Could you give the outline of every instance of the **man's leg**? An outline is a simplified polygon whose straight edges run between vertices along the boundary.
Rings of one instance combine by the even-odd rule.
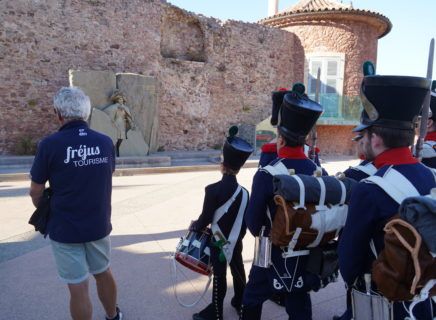
[[[94,275],[96,282],[98,295],[101,302],[105,310],[108,317],[113,319],[117,314],[116,308],[117,298],[117,289],[115,281],[110,268],[105,271],[101,273]]]
[[[227,262],[219,260],[219,256],[220,250],[213,246],[210,248],[211,254],[211,260],[213,268],[213,278],[212,299],[212,303],[205,308],[199,312],[194,314],[193,317],[194,320],[223,320],[223,304],[227,289],[226,273],[227,269]]]
[[[310,294],[306,292],[302,292],[296,293],[292,292],[286,295],[286,311],[289,316],[289,319],[302,320],[312,320],[312,308]]]
[[[70,312],[73,320],[92,320],[92,305],[90,300],[88,288],[89,288],[89,283],[88,279],[78,284],[67,284],[70,292]]]
[[[74,320],[90,320],[92,317],[92,307],[88,291],[88,269],[84,244],[78,243],[62,243],[51,240],[51,245],[59,276],[68,286],[70,293],[70,309],[71,315]]]
[[[110,242],[110,237],[107,236],[103,238],[95,241],[85,243],[86,255],[90,273],[95,277],[96,281],[98,296],[106,312],[107,318],[111,319],[117,316],[117,289],[115,281],[110,268],[109,269],[110,259],[110,253],[111,249]]]
[[[272,294],[272,292],[268,278],[267,274],[268,270],[263,268],[257,267],[252,265],[249,276],[248,282],[245,288],[242,301],[242,306],[240,316],[240,320],[260,320],[261,318],[262,308],[263,302],[267,300]]]
[[[232,259],[230,263],[230,267],[233,279],[234,295],[231,301],[232,306],[239,311],[242,304],[242,299],[244,291],[246,284],[246,276],[242,256],[242,251],[243,249],[241,240],[238,240],[234,250]]]

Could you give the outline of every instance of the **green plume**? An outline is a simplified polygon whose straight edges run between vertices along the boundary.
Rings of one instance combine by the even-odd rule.
[[[238,127],[236,126],[232,126],[231,128],[230,126],[228,133],[229,131],[229,136],[232,137],[237,135],[238,131]]]
[[[294,84],[292,88],[292,91],[296,92],[302,95],[305,93],[305,88],[304,84],[303,84],[299,82],[298,82]]]
[[[375,69],[374,64],[370,61],[365,61],[363,64],[363,72],[364,76],[376,75],[375,74]]]

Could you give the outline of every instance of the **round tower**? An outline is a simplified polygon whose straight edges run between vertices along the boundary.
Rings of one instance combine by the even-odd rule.
[[[314,97],[316,85],[317,69],[321,69],[320,103],[324,106],[325,111],[319,122],[330,127],[320,129],[329,132],[329,139],[344,139],[351,126],[357,123],[360,113],[360,102],[359,95],[362,78],[362,65],[364,61],[370,60],[376,63],[378,40],[387,34],[393,28],[389,18],[373,11],[356,9],[350,4],[346,4],[333,0],[301,0],[289,8],[263,19],[259,23],[289,31],[295,35],[296,61],[302,61],[296,67],[296,81],[304,81],[309,96]],[[337,147],[331,153],[352,153],[353,148],[350,141],[345,147]],[[334,131],[337,135],[343,132],[342,136],[332,136]],[[320,142],[325,139],[321,138]]]

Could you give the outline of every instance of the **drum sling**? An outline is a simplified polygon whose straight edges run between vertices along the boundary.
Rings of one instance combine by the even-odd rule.
[[[244,213],[248,203],[248,192],[239,185],[238,185],[237,189],[228,201],[227,201],[220,207],[215,211],[211,227],[212,232],[214,237],[217,242],[223,241],[223,245],[221,247],[222,252],[224,255],[228,263],[230,263],[232,258],[235,246],[240,234],[243,220]],[[219,227],[218,222],[228,211],[231,206],[238,196],[241,191],[242,193],[242,198],[238,213],[231,230],[228,238],[226,239],[223,235],[221,230]]]

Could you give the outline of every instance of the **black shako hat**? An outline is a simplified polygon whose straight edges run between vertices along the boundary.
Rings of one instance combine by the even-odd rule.
[[[361,116],[361,124],[352,130],[358,132],[375,125],[377,126],[398,129],[414,129],[416,118],[421,111],[425,96],[430,88],[430,80],[421,77],[368,75],[363,78],[360,95],[364,109]]]
[[[309,133],[322,113],[324,108],[316,102],[310,99],[303,93],[296,91],[292,91],[284,96],[283,102],[280,111],[280,119],[278,129],[281,135],[289,139],[295,139],[299,140],[306,137]]]
[[[305,86],[301,83],[296,82],[293,86],[291,90],[284,88],[280,88],[276,91],[272,91],[272,113],[270,122],[272,126],[276,126],[278,123],[279,114],[280,108],[283,102],[284,97],[287,93],[291,93],[292,91],[297,92],[298,92],[303,95],[305,91]]]
[[[278,120],[280,108],[282,104],[285,94],[290,93],[291,91],[284,88],[281,88],[277,91],[273,91],[272,94],[272,113],[270,122],[272,126],[276,126],[278,124]]]
[[[431,115],[429,115],[429,118],[436,120],[436,80],[433,80],[432,83],[431,92],[431,96],[430,105]]]
[[[228,167],[234,170],[239,170],[244,164],[250,155],[254,150],[252,146],[246,141],[236,136],[238,132],[238,126],[232,126],[229,130],[229,135],[226,139],[223,146],[223,162],[224,166]]]

